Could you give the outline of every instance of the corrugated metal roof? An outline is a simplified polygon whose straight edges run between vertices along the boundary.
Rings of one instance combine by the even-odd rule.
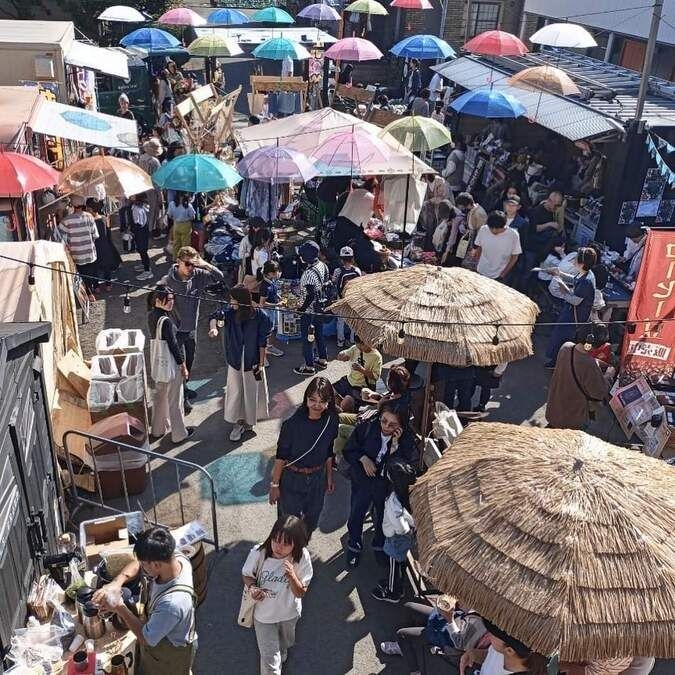
[[[469,90],[491,86],[514,96],[521,101],[527,110],[528,117],[544,127],[548,128],[573,141],[623,130],[621,125],[603,114],[570,99],[543,92],[532,92],[508,85],[507,80],[511,75],[484,64],[475,57],[464,57],[432,68],[450,80]]]

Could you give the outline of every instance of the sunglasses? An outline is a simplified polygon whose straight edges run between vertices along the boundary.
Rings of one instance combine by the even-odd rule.
[[[186,266],[186,267],[191,268],[195,267],[195,263],[190,261],[181,260],[181,263]]]

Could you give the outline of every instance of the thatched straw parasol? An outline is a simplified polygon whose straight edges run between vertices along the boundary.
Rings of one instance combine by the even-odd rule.
[[[353,280],[346,286],[344,298],[333,304],[330,309],[345,318],[347,323],[356,333],[388,354],[428,362],[435,362],[458,366],[475,365],[488,366],[524,358],[532,354],[531,332],[538,310],[536,304],[520,293],[500,283],[463,268],[444,268],[428,265],[417,265],[401,270],[371,274]],[[399,344],[398,336],[402,326],[405,334],[403,343]],[[522,325],[502,326],[506,323]]]
[[[539,429],[495,423],[477,423],[468,427],[413,489],[412,498],[421,564],[442,591],[452,594],[537,651],[545,655],[559,650],[561,660],[576,662],[625,656],[675,657],[675,469],[660,461],[609,444],[579,431]]]

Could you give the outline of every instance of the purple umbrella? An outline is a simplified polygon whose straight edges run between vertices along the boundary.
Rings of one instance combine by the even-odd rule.
[[[351,128],[353,130],[338,133],[332,136],[313,151],[312,155],[322,175],[360,175],[376,162],[386,167],[391,155],[391,149],[385,142],[363,130]]]
[[[294,150],[276,145],[271,145],[259,148],[251,152],[239,161],[237,169],[240,174],[246,178],[272,184],[299,182],[305,182],[318,175],[318,170],[311,161],[303,154]]]
[[[299,12],[297,16],[317,21],[340,21],[341,19],[340,15],[332,6],[322,3],[316,3],[308,6]]]

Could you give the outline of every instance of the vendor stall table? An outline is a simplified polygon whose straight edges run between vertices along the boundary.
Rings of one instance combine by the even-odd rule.
[[[615,309],[627,309],[630,304],[632,293],[622,284],[616,280],[610,279],[606,286],[602,291],[606,305],[607,313],[604,317],[605,321],[611,321],[612,314]]]

